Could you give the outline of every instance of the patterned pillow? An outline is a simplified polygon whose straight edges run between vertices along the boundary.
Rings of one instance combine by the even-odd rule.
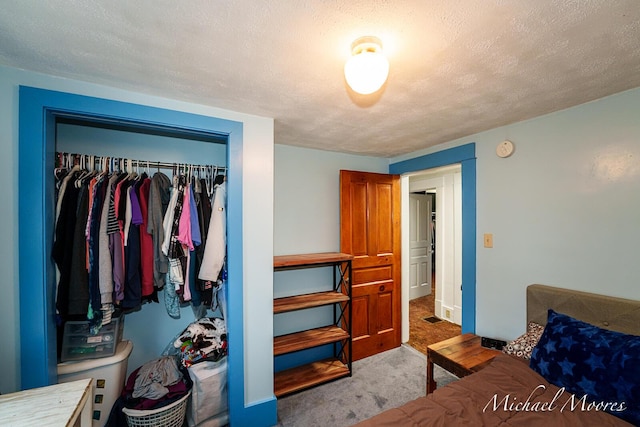
[[[531,358],[531,354],[534,348],[537,344],[544,330],[544,326],[538,324],[534,322],[529,322],[526,333],[520,336],[503,347],[503,352],[507,354],[516,356],[525,360],[529,360]]]
[[[635,425],[640,425],[640,337],[604,329],[559,313],[549,309],[547,324],[541,338],[531,355],[530,367],[550,382],[572,394],[575,398],[575,410],[580,410],[584,407],[608,412]]]

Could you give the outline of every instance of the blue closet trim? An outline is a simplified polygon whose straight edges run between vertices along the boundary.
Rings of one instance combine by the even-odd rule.
[[[50,256],[54,231],[54,188],[52,176],[55,153],[55,117],[75,117],[88,120],[116,122],[135,127],[157,128],[174,131],[188,137],[189,133],[214,135],[227,139],[228,188],[227,192],[228,276],[228,327],[230,346],[228,361],[229,376],[228,387],[230,418],[259,425],[276,419],[276,398],[245,407],[244,398],[243,293],[242,245],[243,237],[242,219],[243,124],[239,122],[123,102],[21,86],[19,93],[19,264],[21,389],[27,389],[57,383],[55,312],[55,268]]]
[[[429,169],[459,163],[461,164],[462,193],[462,284],[463,288],[462,297],[462,333],[475,333],[476,325],[476,169],[475,142],[464,145],[403,161],[391,164],[388,171],[393,174],[401,174]]]

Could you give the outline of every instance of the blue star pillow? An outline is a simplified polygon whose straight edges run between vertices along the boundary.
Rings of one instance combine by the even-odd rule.
[[[636,425],[640,425],[640,337],[603,329],[549,309],[548,314],[548,321],[543,333],[531,356],[530,367],[551,383],[566,390],[567,394],[575,395],[573,411],[578,411],[590,408],[594,411],[599,408]],[[578,400],[586,396],[582,401]]]

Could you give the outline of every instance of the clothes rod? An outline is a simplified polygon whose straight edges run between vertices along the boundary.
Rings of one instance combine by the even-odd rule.
[[[92,161],[91,159],[93,156],[93,166],[101,166],[105,165],[104,161],[107,160],[106,165],[114,168],[116,165],[112,165],[111,161],[117,161],[117,165],[118,169],[124,170],[128,167],[134,167],[139,168],[141,167],[171,169],[184,169],[193,168],[197,169],[206,168],[214,169],[218,173],[226,174],[227,167],[223,166],[196,164],[177,162],[173,162],[151,161],[125,158],[123,157],[102,156],[85,154],[56,152],[56,158],[59,164],[67,167],[78,164],[82,165]]]

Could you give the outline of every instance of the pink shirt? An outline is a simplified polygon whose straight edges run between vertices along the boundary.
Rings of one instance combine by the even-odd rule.
[[[191,301],[191,296],[189,282],[190,260],[190,251],[194,251],[194,246],[191,235],[191,220],[190,197],[191,187],[190,185],[186,185],[184,190],[182,211],[180,216],[177,239],[185,248],[187,252],[187,256],[186,273],[184,277],[183,298],[184,301]]]

